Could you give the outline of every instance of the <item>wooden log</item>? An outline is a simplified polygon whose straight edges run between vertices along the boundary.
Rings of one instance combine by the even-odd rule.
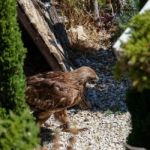
[[[56,37],[60,42],[65,52],[66,50],[69,54],[71,51],[71,46],[66,32],[65,27],[61,20],[59,18],[56,10],[54,6],[51,6],[48,10],[48,12],[50,19],[52,23],[52,25],[54,29],[54,33]]]
[[[39,5],[45,10],[44,12],[42,11],[43,15],[44,14],[45,19],[47,22],[50,28],[53,32],[57,40],[61,45],[64,51],[64,52],[63,56],[67,59],[64,59],[68,61],[66,62],[73,67],[72,60],[71,62],[70,56],[74,55],[73,54],[73,53],[70,42],[68,38],[67,31],[66,33],[65,27],[61,19],[60,19],[56,9],[54,5],[49,2],[42,3],[40,0],[38,0]]]
[[[25,29],[31,37],[38,48],[43,55],[50,66],[53,70],[59,70],[66,71],[71,70],[71,67],[67,62],[64,57],[64,51],[61,45],[57,41],[53,32],[49,27],[46,21],[45,20],[43,15],[40,10],[40,6],[39,8],[38,5],[37,1],[33,0],[18,0],[18,17],[21,23],[24,27]]]

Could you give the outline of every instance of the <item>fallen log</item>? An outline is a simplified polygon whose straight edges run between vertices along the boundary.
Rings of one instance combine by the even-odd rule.
[[[39,7],[38,1],[34,0],[18,0],[18,6],[17,8],[18,12],[18,16],[19,20],[33,40],[33,41],[36,45],[45,58],[52,70],[60,70],[64,71],[71,70],[71,68],[72,68],[67,59],[68,56],[65,54],[67,53],[63,48],[62,46],[56,38],[53,31],[48,23],[45,19],[44,13],[40,6]]]

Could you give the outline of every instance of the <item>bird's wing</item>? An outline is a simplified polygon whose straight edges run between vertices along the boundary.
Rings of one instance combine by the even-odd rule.
[[[61,82],[53,81],[49,79],[40,78],[36,78],[36,80],[30,80],[30,82],[28,82],[28,85],[26,91],[26,100],[27,102],[30,106],[33,111],[55,111],[69,107],[73,105],[77,102],[80,97],[80,95],[79,91],[68,84],[63,83]]]
[[[53,80],[57,80],[57,81],[63,78],[63,76],[64,72],[58,71],[54,71],[56,72],[48,72],[40,74],[35,75],[27,78],[27,84],[33,84],[40,81],[44,81],[46,79]]]
[[[66,107],[70,107],[76,104],[81,99],[81,95],[80,90],[78,90],[75,86],[68,83],[68,84],[60,82],[56,82],[54,86],[54,93],[57,97],[56,99],[58,100],[56,106],[57,106],[56,108]]]

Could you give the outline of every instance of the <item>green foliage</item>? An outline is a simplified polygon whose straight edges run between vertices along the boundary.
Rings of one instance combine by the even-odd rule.
[[[37,137],[38,133],[38,129],[37,129],[34,121],[31,114],[29,114],[29,111],[25,102],[25,78],[23,72],[23,66],[25,55],[26,50],[23,48],[23,44],[21,40],[21,34],[20,34],[16,18],[16,0],[1,0],[0,3],[0,119],[0,150],[30,150],[36,147],[39,141]]]
[[[132,131],[129,135],[127,139],[128,143],[134,146],[144,147],[148,149],[150,149],[150,68],[149,70],[150,62],[150,11],[148,11],[143,14],[138,15],[133,18],[129,24],[129,25],[131,29],[131,33],[130,38],[127,43],[123,44],[122,45],[123,52],[120,58],[115,67],[115,72],[116,76],[120,77],[126,74],[130,77],[132,83],[132,87],[129,90],[127,94],[126,103],[129,111],[131,115],[132,125]]]
[[[16,19],[16,1],[14,0],[1,0],[0,3],[0,54],[0,95],[1,99],[0,103],[0,107],[4,107],[8,110],[12,110],[16,112],[21,112],[24,107],[25,107],[24,96],[24,89],[25,87],[23,70],[22,68],[24,60],[26,50],[23,48],[23,44],[21,40],[21,35],[19,31]]]
[[[123,74],[128,73],[128,74],[131,79],[133,87],[137,88],[138,90],[149,89],[150,89],[150,67],[149,69],[150,63],[150,16],[150,11],[149,11],[145,13],[144,14],[135,16],[129,24],[132,31],[131,37],[128,42],[122,45],[122,47],[124,50],[124,52],[120,59],[116,65],[115,70],[116,75],[121,76],[121,74]]]
[[[33,119],[31,113],[30,115],[28,110],[24,110],[20,116],[19,116],[11,112],[10,111],[10,115],[7,116],[9,117],[6,117],[0,120],[0,149],[3,150],[32,150],[36,147],[39,140],[37,137],[38,127],[37,129],[34,121],[33,123]]]
[[[129,111],[131,115],[132,123],[132,131],[129,135],[127,139],[128,143],[135,146],[144,147],[148,149],[150,149],[150,91],[149,89],[145,89],[141,92],[137,91],[136,89],[132,88],[131,90],[130,88],[127,94],[127,98],[126,101],[128,108]]]

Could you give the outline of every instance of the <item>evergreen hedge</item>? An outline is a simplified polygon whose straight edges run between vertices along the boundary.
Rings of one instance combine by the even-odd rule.
[[[23,47],[23,44],[21,40],[21,35],[18,26],[16,18],[16,0],[0,0],[0,150],[29,150],[33,149],[37,145],[39,141],[37,136],[38,134],[38,130],[29,111],[25,102],[25,78],[23,72],[23,65],[26,51]]]
[[[114,70],[115,74],[119,77],[121,77],[125,74],[126,74],[130,77],[132,85],[131,86],[127,93],[126,99],[126,103],[128,108],[131,115],[132,127],[132,131],[129,135],[127,139],[128,143],[134,146],[144,147],[148,149],[150,149],[150,11],[148,11],[143,14],[138,15],[133,18],[129,24],[132,31],[131,37],[130,38],[128,42],[122,45],[122,47],[124,50],[122,55],[120,59],[117,63]]]
[[[29,110],[23,110],[20,116],[12,112],[4,118],[0,120],[0,150],[32,150],[38,146],[38,143],[39,141],[37,137],[38,130],[32,116],[29,112]]]
[[[23,44],[21,40],[21,35],[19,31],[16,19],[16,0],[1,0],[0,3],[0,82],[0,96],[1,100],[0,103],[0,107],[4,108],[8,111],[11,110],[17,113],[20,113],[26,106],[25,107],[24,96],[24,91],[25,87],[24,76],[22,66],[23,68],[24,59],[26,50],[23,48]]]

